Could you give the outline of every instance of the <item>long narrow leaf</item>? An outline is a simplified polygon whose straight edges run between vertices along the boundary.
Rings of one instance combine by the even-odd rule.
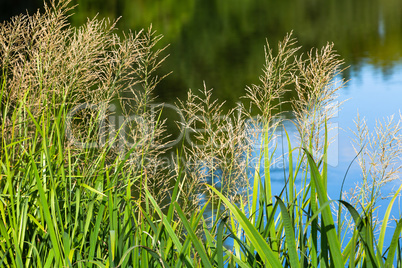
[[[217,190],[211,186],[208,185],[209,188],[217,194],[226,205],[233,214],[243,228],[245,233],[247,237],[260,255],[264,262],[267,267],[275,267],[280,268],[282,266],[278,259],[278,255],[273,252],[269,247],[267,243],[256,229],[243,213],[242,213],[240,209],[235,206]]]
[[[329,244],[331,253],[332,261],[336,267],[344,267],[343,258],[342,259],[341,249],[337,234],[336,234],[334,222],[332,214],[330,207],[326,207],[323,211],[322,216],[327,234]],[[312,179],[314,180],[319,201],[321,205],[326,204],[328,200],[321,176],[317,166],[314,161],[310,153],[306,150],[309,165],[311,170]]]
[[[288,255],[289,253],[291,267],[300,267],[299,262],[299,260],[296,248],[296,241],[294,231],[294,227],[292,223],[292,221],[285,205],[281,199],[277,196],[275,196],[281,210],[281,217],[285,227],[286,240],[286,244],[288,248]]]
[[[383,221],[379,237],[378,243],[378,247],[381,252],[382,252],[383,248],[383,245],[385,237],[385,233],[387,228],[388,222],[394,202],[402,189],[402,184],[401,184],[397,191],[394,194],[388,205],[386,212],[383,218]]]
[[[208,268],[212,268],[212,264],[210,262],[205,250],[201,244],[199,240],[195,234],[193,229],[190,224],[187,220],[186,217],[177,202],[175,202],[175,204],[176,210],[181,220],[187,231],[187,232],[191,239],[200,257],[204,267]]]
[[[392,267],[392,262],[393,264],[395,254],[397,250],[399,250],[398,244],[399,240],[402,230],[402,219],[400,219],[396,227],[391,241],[390,246],[388,250],[387,261],[386,259],[385,267]]]
[[[347,208],[353,219],[355,223],[360,236],[363,242],[365,250],[366,255],[368,256],[367,261],[368,259],[368,265],[371,267],[376,267],[377,265],[375,260],[376,260],[374,251],[372,247],[370,247],[371,242],[367,236],[367,228],[363,219],[362,219],[357,211],[352,205],[345,201],[340,200],[340,204],[341,203]]]

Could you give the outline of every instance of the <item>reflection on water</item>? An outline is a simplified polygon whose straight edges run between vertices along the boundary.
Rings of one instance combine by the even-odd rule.
[[[263,62],[263,48],[266,37],[273,45],[287,33],[293,30],[301,45],[306,48],[320,47],[329,41],[334,42],[339,53],[353,72],[359,72],[367,60],[386,74],[390,73],[402,55],[402,2],[398,0],[360,0],[320,1],[314,0],[290,1],[236,0],[232,1],[202,0],[177,1],[165,0],[154,1],[130,0],[121,0],[117,1],[103,0],[98,1],[80,0],[76,11],[72,21],[77,24],[84,22],[87,16],[95,16],[99,11],[100,17],[107,16],[114,18],[123,16],[118,25],[122,29],[139,29],[153,24],[154,29],[165,35],[164,44],[171,44],[167,52],[171,55],[164,67],[164,73],[173,70],[173,74],[159,87],[158,94],[164,100],[171,100],[183,96],[188,88],[200,88],[204,79],[208,86],[215,88],[218,96],[233,105],[243,93],[244,85],[257,82]]]

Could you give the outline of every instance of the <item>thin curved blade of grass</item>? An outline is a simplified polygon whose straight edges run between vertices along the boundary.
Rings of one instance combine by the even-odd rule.
[[[260,168],[262,155],[260,155],[258,159],[258,162],[255,168],[253,180],[253,190],[258,192],[259,190],[259,184],[261,176],[260,175]],[[257,207],[257,199],[258,195],[257,194],[253,194],[252,197],[252,204],[250,212],[250,215],[253,215],[252,219],[252,223],[255,224],[258,222]]]
[[[296,241],[294,231],[294,229],[291,218],[284,203],[283,202],[278,196],[275,196],[281,210],[282,219],[284,224],[285,229],[286,241],[291,267],[300,267],[299,262],[298,253],[297,255]]]
[[[170,268],[170,267],[166,261],[155,251],[148,247],[141,245],[137,245],[127,249],[127,250],[123,255],[120,261],[116,267],[116,268],[121,267],[123,267],[123,263],[125,259],[131,252],[132,251],[137,248],[141,248],[145,250],[156,260],[162,265],[162,267]]]
[[[92,230],[90,237],[89,251],[89,255],[88,256],[89,260],[93,260],[94,259],[95,251],[96,251],[98,235],[100,230],[101,222],[103,219],[105,207],[104,203],[102,203],[99,209],[96,217],[97,219],[94,227]]]
[[[108,197],[105,194],[99,191],[88,185],[84,183],[81,183],[80,186],[81,186],[98,195],[105,197]]]
[[[174,201],[178,198],[180,185],[181,179],[179,179],[183,177],[181,174],[180,158],[178,157],[177,162],[178,160],[178,167],[179,173],[173,189],[171,200]],[[169,222],[172,221],[173,217],[174,206],[172,205],[170,205],[168,211],[167,218]],[[177,157],[179,154],[177,150],[176,153]]]
[[[398,238],[397,254],[397,264],[398,266],[396,267],[401,268],[402,266],[402,247],[400,243],[400,241]]]
[[[249,264],[250,265],[246,264],[248,268],[249,266],[254,264],[254,252],[249,245],[241,240],[233,231],[227,223],[226,225],[228,229],[231,234],[231,238],[233,238],[237,244],[239,248],[239,251],[236,251],[235,254],[236,254],[240,257],[238,257],[235,255],[238,259],[241,259],[241,253],[240,248],[246,256],[246,259]],[[240,225],[239,228],[240,230],[241,228],[241,226]],[[241,229],[239,233],[242,233]],[[241,261],[244,263],[246,262]]]
[[[311,228],[311,235],[309,240],[309,249],[311,252],[311,262],[313,267],[318,267],[318,250],[319,252],[318,245],[318,219],[314,219]],[[313,178],[317,176],[312,173],[316,172],[319,176],[319,180],[324,184],[323,179],[318,169],[319,163],[318,167],[314,161],[314,166],[317,166],[317,169],[311,168],[306,171],[310,171],[310,199],[309,206],[311,207],[311,211],[314,213],[317,211],[319,206],[316,198],[317,192],[316,188],[317,188],[315,180]],[[309,151],[307,152],[307,156],[313,149],[313,144],[312,140],[313,134],[313,129],[311,129],[311,133],[309,137]],[[324,192],[326,193],[326,188],[323,187]],[[314,158],[310,155],[312,160]]]
[[[191,238],[187,238],[184,243],[182,250],[178,253],[180,257],[176,264],[176,267],[182,267],[181,262],[182,256],[189,256],[190,254],[190,250],[189,246],[191,241]],[[196,215],[195,220],[193,216],[190,218],[192,219],[191,223],[191,227],[194,231],[196,229],[209,203],[209,200],[200,211]],[[205,231],[205,235],[207,238],[207,244],[208,242],[210,248],[214,246],[213,238],[209,240],[208,239],[208,235],[210,239],[212,237],[208,231]],[[193,267],[193,264],[189,263],[188,261],[184,260],[186,263],[187,267]],[[176,202],[172,202],[170,206],[174,208]],[[209,258],[212,259],[214,258]]]
[[[269,153],[269,142],[271,141],[273,133],[272,135],[268,134],[270,133],[268,124],[264,124],[264,142],[263,146],[264,160],[264,171],[265,181],[264,179],[265,185],[265,192],[266,198],[267,200],[271,200],[272,196],[271,186],[270,171],[271,161]],[[275,129],[271,132],[274,133]],[[267,210],[270,211],[270,209]]]
[[[35,217],[30,214],[27,214],[27,215],[33,223],[35,223],[40,230],[42,230],[45,234],[46,232],[46,231],[44,227]]]
[[[235,255],[230,251],[225,248],[223,248],[223,249],[228,256],[232,257],[235,262],[239,265],[238,267],[246,268],[250,268],[250,265],[249,265],[241,260],[240,258]],[[217,266],[220,267],[224,267],[222,266]]]
[[[62,254],[60,248],[59,240],[57,236],[58,231],[56,231],[55,227],[53,224],[53,222],[46,195],[44,190],[42,186],[42,182],[33,156],[31,155],[30,154],[31,160],[31,165],[32,165],[36,182],[37,189],[38,189],[42,207],[44,213],[45,221],[46,222],[48,226],[48,230],[52,243],[55,253],[55,262],[56,260],[55,266],[59,265],[62,257]]]
[[[54,267],[53,260],[55,256],[54,257],[54,252],[53,247],[49,252],[48,257],[47,255],[46,261],[43,267],[46,268],[50,268]]]
[[[194,231],[189,222],[188,222],[184,213],[177,202],[175,202],[175,207],[178,214],[191,239],[193,244],[199,255],[203,264],[203,267],[209,268],[213,267],[209,260],[209,257],[208,257],[204,248],[201,244]]]
[[[325,226],[328,227],[327,232],[328,241],[331,253],[333,264],[337,267],[344,267],[344,264],[341,252],[341,248],[335,228],[334,222],[330,207],[326,206],[322,213],[322,216]],[[306,153],[309,164],[311,171],[312,178],[315,183],[316,190],[320,204],[322,205],[328,202],[327,193],[326,189],[324,187],[322,178],[317,166],[308,150],[304,149]]]
[[[327,178],[328,170],[327,172],[328,165],[327,167],[328,159],[328,134],[327,121],[327,117],[325,120],[324,142],[323,150],[322,163],[322,172],[321,174],[324,188],[327,192],[328,187],[327,186]],[[328,247],[328,240],[327,233],[321,231],[321,246],[320,259],[320,263],[325,267],[326,264],[329,264]]]
[[[13,147],[15,145],[23,143],[25,141],[33,139],[31,138],[23,138],[23,139],[15,141],[16,142],[7,143],[5,144],[5,148]]]
[[[304,232],[305,234],[308,230],[308,228],[312,223],[322,212],[328,206],[333,202],[336,202],[336,200],[328,200],[327,202],[320,206],[316,212],[310,217],[308,222],[305,225]]]
[[[146,196],[151,203],[157,213],[162,220],[164,226],[174,244],[179,252],[181,252],[183,248],[182,244],[181,244],[179,239],[175,233],[175,232],[168,221],[167,218],[162,212],[157,203],[150,193],[147,188],[144,188],[144,189]],[[192,262],[189,257],[190,256],[186,256],[185,258],[187,262],[191,263],[192,265]]]
[[[266,215],[266,225],[263,233],[262,234],[264,238],[268,238],[269,236],[270,227],[273,226],[275,227],[275,217],[278,207],[278,203],[276,202],[273,204],[268,204],[265,206],[272,206],[272,210],[270,215]],[[281,228],[278,228],[276,231],[277,235],[278,234],[282,232]],[[283,191],[282,191],[279,196],[279,198],[282,198]],[[279,240],[278,237],[277,240]]]
[[[340,200],[339,202],[343,204],[348,210],[352,217],[355,223],[360,236],[363,242],[364,247],[366,252],[365,252],[368,257],[367,259],[368,263],[368,267],[378,267],[378,263],[374,260],[376,260],[373,248],[370,246],[371,242],[372,241],[368,241],[367,236],[367,228],[363,220],[360,216],[358,212],[352,205],[345,201]]]
[[[285,132],[285,133],[288,145],[288,169],[289,175],[288,175],[289,199],[290,204],[291,202],[290,211],[294,210],[293,209],[293,202],[295,198],[294,193],[294,181],[295,181],[293,176],[293,151],[291,143],[290,138],[286,129],[284,125],[283,128]],[[290,216],[292,217],[292,213]]]
[[[278,259],[278,255],[273,252],[269,247],[267,243],[256,229],[248,219],[241,211],[240,209],[235,206],[225,197],[217,190],[211,186],[207,185],[210,189],[216,193],[226,205],[233,214],[243,228],[245,233],[247,237],[260,255],[263,259],[265,264],[268,267],[274,267],[281,268],[282,266]]]
[[[62,237],[64,250],[65,260],[65,267],[72,267],[71,261],[73,260],[69,258],[70,256],[70,245],[71,243],[69,235],[65,232],[64,232]]]
[[[342,181],[339,198],[340,201],[342,198],[342,196],[344,184],[346,180],[347,174],[348,174],[350,169],[352,166],[352,165],[364,149],[364,146],[362,146],[362,148],[360,150],[352,160],[349,164]],[[338,225],[338,231],[339,237],[340,239],[341,233],[341,222],[342,206],[339,206],[338,209],[338,215],[337,219]]]
[[[385,263],[385,267],[392,267],[392,263],[393,263],[396,250],[399,250],[398,243],[400,235],[402,231],[402,219],[400,219],[394,232],[388,251],[387,259]]]
[[[227,217],[223,218],[225,219],[222,219],[218,227],[217,240],[217,250],[216,248],[218,263],[218,267],[224,267],[223,254],[223,240],[224,226],[227,219]]]
[[[105,268],[109,267],[107,263],[106,265],[101,262],[102,261],[89,260],[85,261],[87,260],[80,260],[82,261],[78,261],[77,264],[79,264],[79,262],[84,262],[94,264],[99,267],[104,268]]]
[[[399,193],[402,189],[402,183],[395,193],[390,201],[383,219],[383,223],[381,229],[378,242],[378,247],[381,253],[383,249],[383,245],[385,237],[385,234],[387,227],[388,220],[391,213],[391,210],[393,206],[395,200]]]

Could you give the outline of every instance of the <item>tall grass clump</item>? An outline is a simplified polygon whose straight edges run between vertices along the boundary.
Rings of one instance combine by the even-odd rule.
[[[0,182],[1,196],[0,209],[1,219],[0,266],[31,267],[91,266],[95,264],[116,265],[129,246],[142,244],[141,240],[146,238],[139,227],[143,222],[142,210],[145,206],[145,188],[160,202],[166,198],[170,188],[160,177],[164,173],[157,169],[163,145],[163,123],[157,119],[161,109],[157,107],[149,108],[150,94],[160,79],[155,75],[155,71],[163,60],[159,56],[161,50],[153,49],[160,38],[151,29],[137,33],[126,33],[122,39],[115,31],[115,23],[95,18],[78,28],[72,27],[68,22],[70,1],[52,1],[45,9],[44,14],[20,15],[0,25],[1,90],[0,98],[1,118],[1,178]]]
[[[71,9],[69,0],[62,0],[45,5],[44,14],[20,15],[0,25],[0,54],[1,64],[0,121],[1,135],[0,150],[0,266],[10,267],[389,267],[401,265],[401,239],[402,221],[397,219],[395,229],[388,228],[391,209],[402,188],[394,192],[382,223],[373,219],[382,186],[388,181],[398,179],[400,151],[400,125],[390,120],[379,126],[372,136],[364,123],[357,122],[356,154],[363,171],[363,180],[354,191],[359,194],[348,198],[345,194],[338,200],[329,200],[327,187],[329,132],[331,120],[337,107],[336,94],[345,83],[341,78],[343,64],[331,44],[302,55],[290,33],[274,48],[265,46],[265,62],[259,84],[246,87],[246,93],[239,106],[227,112],[206,86],[198,92],[189,90],[187,99],[179,101],[178,108],[182,121],[178,123],[184,138],[171,168],[162,163],[168,141],[162,118],[163,106],[154,103],[152,92],[162,78],[155,73],[164,60],[157,45],[161,37],[149,29],[134,33],[116,34],[115,23],[94,18],[76,29],[67,22]],[[292,143],[278,116],[283,110],[286,93],[292,91],[296,97],[291,102],[298,134],[298,144]],[[281,193],[273,192],[271,170],[275,161],[284,161],[283,175],[284,187]],[[278,129],[283,129],[283,143],[289,150],[277,160],[275,156]],[[385,238],[386,231],[393,234],[389,243]]]

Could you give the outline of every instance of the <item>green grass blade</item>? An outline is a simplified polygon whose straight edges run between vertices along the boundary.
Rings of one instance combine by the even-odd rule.
[[[33,157],[31,154],[31,164],[33,168],[35,180],[36,180],[36,186],[39,192],[41,204],[42,208],[44,212],[45,221],[48,226],[48,230],[52,243],[53,248],[54,250],[55,264],[56,266],[61,264],[62,253],[61,252],[60,247],[59,240],[57,236],[58,231],[55,228],[49,207],[46,195],[44,190],[42,186],[42,182],[35,162]]]
[[[176,201],[179,192],[181,179],[183,176],[181,173],[180,160],[179,156],[177,160],[178,162],[178,167],[179,173],[176,179],[172,194],[171,201],[172,202]],[[173,217],[173,214],[174,206],[171,202],[171,204],[169,207],[167,217],[169,222],[172,221]],[[178,153],[177,151],[177,155],[179,155]]]
[[[399,239],[402,231],[402,219],[400,219],[395,229],[388,251],[387,259],[385,263],[385,267],[392,267],[392,263],[394,262],[394,257],[397,250],[399,251],[400,250],[398,244]]]
[[[188,222],[184,213],[177,202],[175,202],[175,204],[176,210],[181,220],[187,231],[187,234],[190,236],[191,240],[199,255],[203,264],[203,267],[209,268],[213,267],[209,260],[209,257],[208,257],[204,248],[201,244],[194,231],[189,222]]]
[[[401,242],[402,241],[398,240],[397,253],[397,267],[400,268],[402,267],[402,247]]]
[[[68,258],[70,254],[70,243],[71,243],[69,235],[65,232],[63,234],[63,243],[64,249],[65,263],[65,267],[72,267],[71,260]]]
[[[291,267],[300,267],[299,262],[298,253],[297,255],[296,241],[294,231],[294,227],[290,216],[285,205],[281,199],[277,196],[275,196],[281,210],[281,217],[284,224],[286,237],[286,243],[289,256],[290,260]]]
[[[288,173],[289,171],[288,180],[289,193],[290,211],[291,211],[290,216],[293,217],[293,203],[295,199],[294,188],[295,179],[293,173],[293,151],[291,143],[290,138],[287,131],[285,127],[283,127],[287,139],[288,147]]]
[[[86,184],[82,183],[79,185],[91,191],[92,192],[104,197],[107,197],[105,194],[93,188]]]
[[[217,194],[226,205],[242,227],[247,237],[260,255],[264,262],[267,267],[275,267],[280,268],[282,266],[278,259],[278,255],[271,250],[265,240],[248,219],[241,211],[240,209],[235,206],[225,197],[216,189],[208,185],[211,189],[213,191]]]
[[[369,268],[370,267],[377,267],[375,255],[374,250],[370,245],[371,245],[371,241],[369,241],[369,237],[367,235],[368,233],[366,224],[362,218],[360,216],[358,212],[352,205],[345,201],[340,200],[340,204],[341,203],[347,208],[353,219],[355,223],[360,236],[363,242],[364,247],[365,249],[365,253],[368,257],[367,259]]]
[[[331,253],[331,259],[335,266],[336,267],[344,267],[343,259],[341,252],[341,248],[335,228],[334,222],[332,214],[330,207],[326,207],[322,212],[322,216],[327,234],[328,240],[329,245]],[[315,181],[316,190],[320,204],[322,205],[328,202],[326,189],[324,188],[323,181],[317,166],[314,161],[310,153],[305,149],[307,156],[308,160],[311,171],[312,178],[311,179]]]
[[[216,252],[217,252],[218,263],[218,267],[224,267],[223,256],[223,247],[224,249],[223,243],[223,239],[224,225],[227,219],[227,217],[223,219],[222,219],[218,227],[217,240],[217,248]]]
[[[144,188],[144,189],[146,196],[149,200],[157,213],[162,220],[164,226],[171,239],[179,252],[181,252],[183,248],[182,244],[181,243],[174,230],[167,219],[167,218],[162,212],[157,203],[150,193],[149,192],[147,188]],[[189,257],[190,256],[185,256],[185,261],[189,262],[187,263],[192,263],[192,262]]]
[[[385,233],[386,231],[389,218],[394,202],[402,189],[402,184],[401,184],[397,191],[394,194],[388,205],[386,212],[384,216],[382,225],[378,241],[378,249],[380,250],[380,254],[381,253],[383,249],[383,245],[385,237]]]
[[[94,256],[97,245],[98,234],[99,234],[101,222],[103,220],[103,216],[105,208],[105,204],[104,206],[103,202],[99,209],[96,217],[96,221],[93,229],[90,236],[89,251],[88,258],[89,260],[93,260],[94,258]]]
[[[253,191],[258,192],[259,190],[259,183],[261,178],[260,173],[261,157],[262,157],[261,155],[258,159],[258,162],[255,168],[254,176],[253,181]],[[258,220],[257,217],[257,206],[258,196],[257,194],[253,194],[252,197],[252,204],[250,214],[255,216],[252,219],[252,223],[255,224],[256,224]]]
[[[93,213],[94,206],[95,200],[91,200],[93,201],[89,201],[89,202],[87,205],[87,210],[85,223],[83,231],[83,238],[81,244],[80,250],[82,250],[84,246],[86,241],[86,237],[89,230],[89,227],[93,219],[92,217]]]
[[[44,265],[44,268],[51,268],[56,266],[54,265],[52,265],[54,257],[55,257],[54,254],[54,249],[51,249],[49,252],[48,256],[46,257],[46,261]]]

